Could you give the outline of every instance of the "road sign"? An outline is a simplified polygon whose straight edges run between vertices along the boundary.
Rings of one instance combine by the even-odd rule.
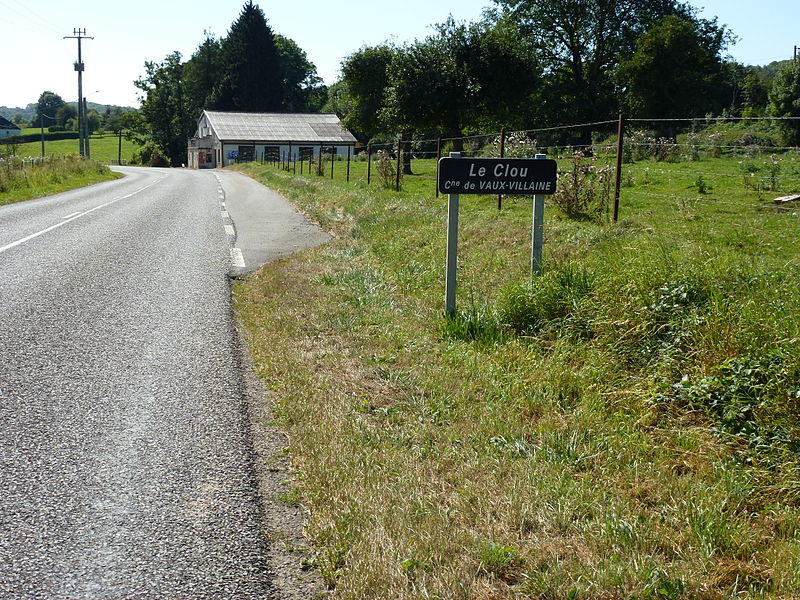
[[[547,195],[554,194],[556,189],[557,170],[556,161],[551,159],[461,158],[445,157],[440,159],[439,164],[437,185],[441,194],[493,194],[516,195]]]

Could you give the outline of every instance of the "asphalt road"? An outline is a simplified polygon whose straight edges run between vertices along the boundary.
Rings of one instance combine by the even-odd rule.
[[[0,599],[116,599],[181,598],[248,599],[277,597],[266,556],[268,540],[264,534],[264,506],[259,497],[244,379],[244,363],[231,309],[228,274],[249,271],[262,261],[326,239],[281,200],[253,201],[263,191],[234,173],[123,168],[124,179],[39,200],[0,207],[0,567]],[[269,228],[295,231],[277,245],[263,239]],[[271,210],[287,219],[278,227],[278,217],[263,218]]]

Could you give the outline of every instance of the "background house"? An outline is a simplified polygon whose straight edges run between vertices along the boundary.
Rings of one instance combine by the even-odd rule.
[[[268,160],[301,160],[316,156],[322,151],[337,154],[347,154],[349,148],[353,148],[356,142],[354,136],[343,128],[336,114],[274,113],[252,113],[211,111],[205,110],[199,119],[196,135],[189,140],[188,151],[189,168],[213,168],[241,162]]]
[[[0,115],[0,137],[9,137],[19,135],[21,134],[21,129],[16,125]]]

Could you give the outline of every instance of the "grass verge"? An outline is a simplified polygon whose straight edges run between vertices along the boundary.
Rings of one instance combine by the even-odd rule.
[[[560,219],[550,208],[546,215],[545,275],[529,281],[530,201],[507,199],[501,212],[485,197],[462,197],[458,316],[442,317],[446,203],[433,198],[428,164],[419,163],[420,176],[406,176],[401,194],[353,183],[295,176],[252,164],[239,168],[287,197],[337,238],[331,244],[272,264],[234,287],[235,304],[259,373],[271,389],[296,469],[295,496],[312,511],[307,529],[317,551],[315,563],[337,598],[466,598],[788,598],[800,591],[800,473],[799,469],[800,325],[797,218],[725,183],[741,178],[712,175],[715,192],[686,203],[685,165],[659,164],[635,179],[623,194],[624,220],[617,225]],[[706,166],[715,173],[737,173],[738,166],[724,159]]]
[[[118,173],[113,172],[104,164],[94,160],[85,160],[73,155],[47,157],[43,159],[0,159],[0,206],[17,202],[50,195],[96,183],[121,177]]]

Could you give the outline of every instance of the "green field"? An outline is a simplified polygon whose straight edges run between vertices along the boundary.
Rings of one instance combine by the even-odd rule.
[[[90,136],[90,153],[92,158],[101,162],[110,163],[118,161],[119,151],[119,137],[112,133],[101,133]],[[79,143],[77,139],[52,141],[45,139],[45,155],[79,154]],[[41,141],[17,145],[17,156],[41,156],[42,152]],[[134,152],[138,149],[137,145],[123,137],[121,153],[123,164],[131,163]],[[37,128],[23,131],[23,133],[38,133]],[[0,149],[5,148],[0,145]]]
[[[295,467],[293,496],[310,511],[307,556],[339,599],[505,598],[794,598],[800,591],[800,221],[795,210],[775,208],[771,199],[800,189],[800,157],[790,152],[773,157],[740,155],[671,163],[648,160],[625,166],[619,223],[611,224],[601,211],[567,220],[551,198],[547,201],[543,276],[530,279],[531,200],[507,198],[499,212],[495,198],[461,196],[458,317],[443,317],[446,199],[433,197],[433,161],[416,161],[400,193],[365,184],[365,163],[353,163],[353,181],[294,175],[254,164],[237,167],[286,196],[336,238],[329,245],[273,263],[234,287],[235,301],[259,373],[269,389]],[[568,172],[570,157],[559,163]]]

